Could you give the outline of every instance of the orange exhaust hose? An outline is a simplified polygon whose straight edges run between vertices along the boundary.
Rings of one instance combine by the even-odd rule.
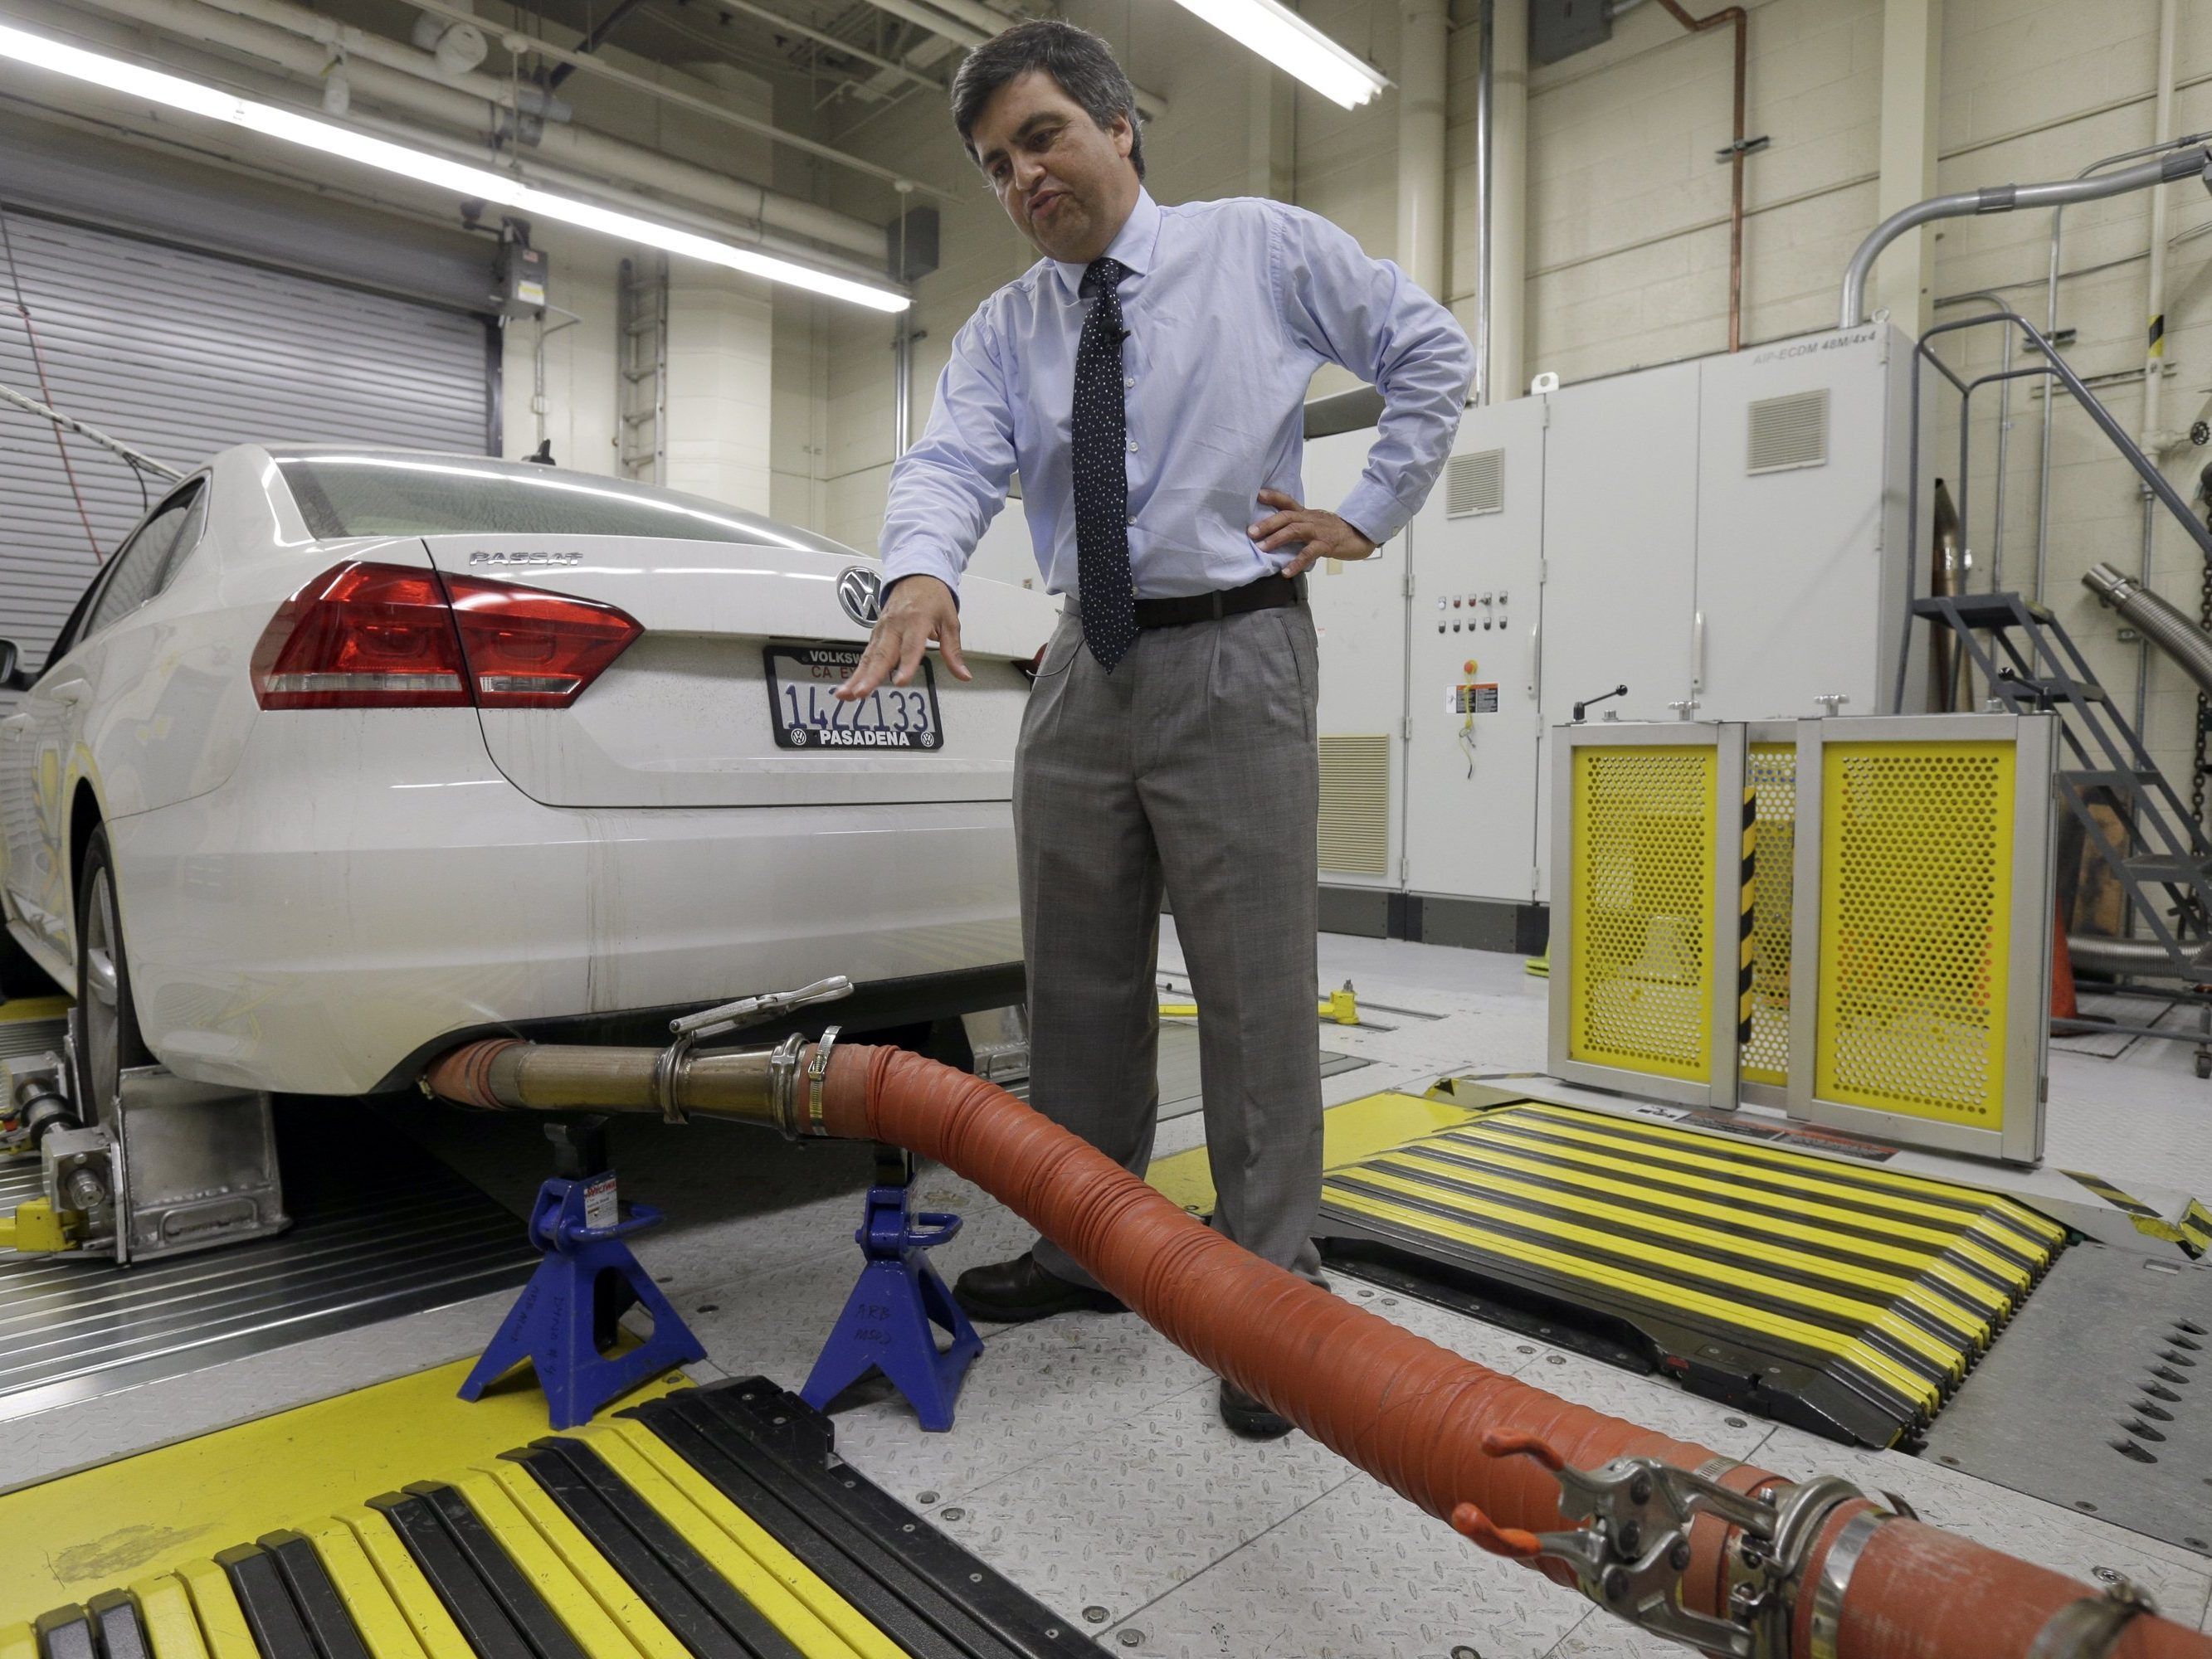
[[[800,1106],[826,1135],[888,1142],[941,1163],[999,1198],[1084,1265],[1100,1283],[1180,1347],[1428,1512],[1461,1526],[1536,1532],[1562,1528],[1557,1480],[1533,1457],[1492,1455],[1504,1438],[1539,1437],[1571,1466],[1591,1470],[1622,1455],[1646,1455],[1690,1470],[1727,1462],[1713,1452],[1572,1404],[1473,1363],[1250,1255],[1070,1133],[991,1084],[899,1049],[853,1045],[834,1048],[818,1098]],[[1931,1528],[1899,1518],[1874,1529],[1849,1577],[1834,1650],[1836,1659],[1981,1659],[2026,1655],[2051,1617],[2096,1589]],[[1684,1603],[1695,1612],[1726,1616],[1726,1525],[1701,1515],[1692,1532],[1693,1555],[1682,1580]],[[2130,1620],[2106,1653],[2121,1659],[2212,1659],[2212,1638],[2147,1613]],[[1849,1503],[1827,1519],[1802,1577],[1790,1645],[1794,1659],[1814,1659],[1810,1592],[1838,1532],[1866,1504]],[[1786,1479],[1741,1464],[1713,1476],[1743,1492]],[[1534,1562],[1558,1582],[1572,1582],[1563,1565]]]

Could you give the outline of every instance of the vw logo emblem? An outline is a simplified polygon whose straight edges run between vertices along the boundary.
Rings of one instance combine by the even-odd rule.
[[[837,581],[837,594],[842,608],[853,621],[865,627],[872,626],[880,617],[881,577],[873,570],[855,567],[842,571]]]

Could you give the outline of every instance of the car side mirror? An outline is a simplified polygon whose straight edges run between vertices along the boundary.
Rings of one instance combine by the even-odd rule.
[[[27,677],[23,674],[20,647],[12,641],[0,639],[0,690],[17,690],[25,689],[28,683]]]

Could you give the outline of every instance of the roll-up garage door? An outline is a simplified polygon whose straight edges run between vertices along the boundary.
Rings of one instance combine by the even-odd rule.
[[[4,218],[14,270],[0,260],[0,381],[39,397],[39,376],[15,299],[30,313],[54,406],[155,458],[187,470],[223,447],[243,441],[364,443],[484,453],[491,434],[484,319],[166,245],[10,210]],[[49,422],[0,404],[0,636],[15,639],[34,669],[96,567],[94,550],[110,554],[145,509],[133,470],[85,441],[68,440],[75,494]]]

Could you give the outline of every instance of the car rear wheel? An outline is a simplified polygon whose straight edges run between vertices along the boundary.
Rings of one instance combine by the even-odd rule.
[[[82,1121],[108,1122],[123,1069],[154,1063],[139,1034],[131,990],[112,860],[104,828],[94,829],[85,848],[77,883],[76,939],[79,994],[69,1016],[73,1052],[75,1104]]]

